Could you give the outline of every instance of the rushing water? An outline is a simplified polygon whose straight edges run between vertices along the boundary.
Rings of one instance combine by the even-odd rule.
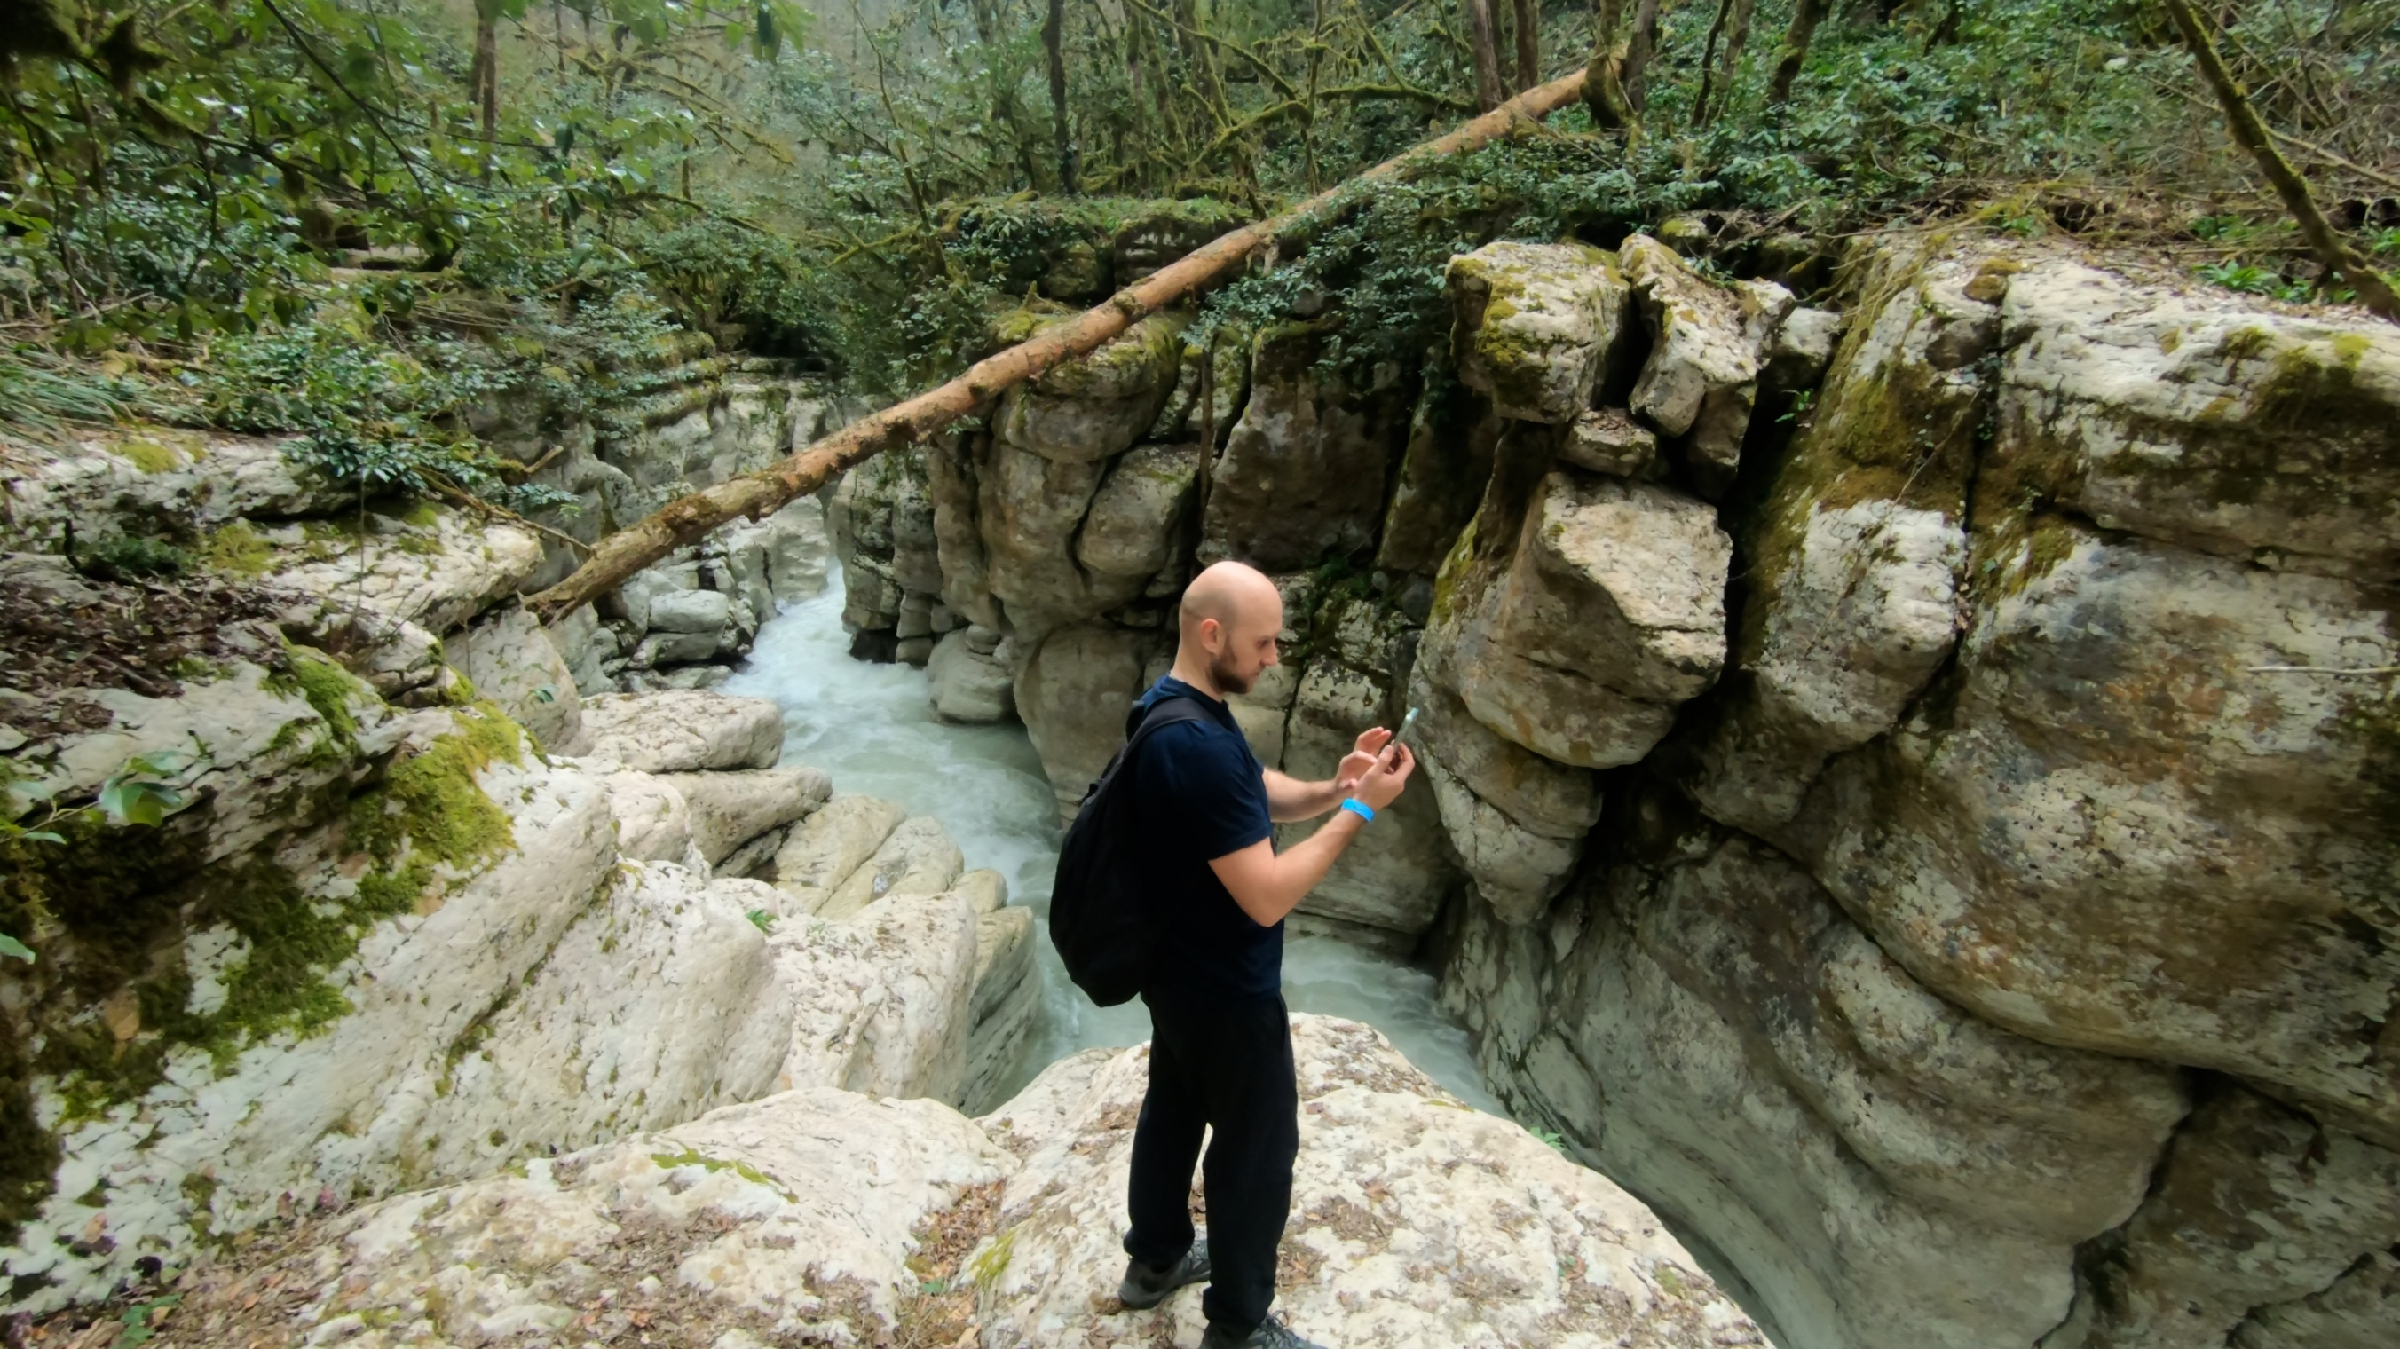
[[[956,726],[933,718],[925,672],[905,666],[868,664],[848,658],[838,570],[829,593],[790,605],[761,629],[751,657],[724,690],[775,700],[787,716],[785,762],[820,767],[832,775],[837,791],[881,797],[942,821],[972,867],[991,867],[1007,877],[1011,901],[1046,915],[1059,835],[1054,796],[1022,725]],[[1293,1010],[1334,1014],[1374,1024],[1440,1085],[1482,1109],[1499,1111],[1476,1068],[1466,1032],[1437,1007],[1432,976],[1407,964],[1324,938],[1293,938],[1286,943],[1285,994]],[[1140,1003],[1098,1009],[1068,982],[1046,935],[1036,932],[1045,1019],[1019,1084],[1058,1058],[1086,1047],[1137,1043],[1149,1033]]]

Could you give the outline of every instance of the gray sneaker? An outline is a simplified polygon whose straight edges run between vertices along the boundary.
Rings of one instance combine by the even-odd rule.
[[[1324,1347],[1302,1338],[1287,1328],[1276,1317],[1270,1316],[1245,1336],[1239,1336],[1212,1323],[1201,1341],[1200,1349],[1324,1349]]]
[[[1206,1238],[1202,1235],[1172,1268],[1158,1269],[1130,1260],[1119,1291],[1120,1302],[1129,1310],[1145,1310],[1156,1306],[1177,1289],[1191,1284],[1208,1282],[1213,1274]]]

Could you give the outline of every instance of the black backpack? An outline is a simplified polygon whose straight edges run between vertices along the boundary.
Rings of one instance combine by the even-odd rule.
[[[1115,785],[1146,739],[1161,726],[1202,720],[1208,715],[1194,698],[1174,695],[1128,715],[1127,741],[1085,795],[1062,843],[1050,904],[1049,931],[1071,979],[1099,1006],[1116,1006],[1136,997],[1147,979],[1159,941],[1163,916],[1158,904],[1157,859],[1138,856],[1136,803],[1131,788]]]

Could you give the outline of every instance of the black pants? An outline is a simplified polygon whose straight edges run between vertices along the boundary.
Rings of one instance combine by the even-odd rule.
[[[1273,1301],[1278,1247],[1290,1207],[1293,1164],[1298,1150],[1297,1089],[1288,1010],[1280,995],[1231,1004],[1147,993],[1153,1028],[1148,1086],[1134,1139],[1129,1190],[1130,1230],[1124,1246],[1130,1257],[1154,1268],[1173,1265],[1196,1239],[1187,1198],[1205,1127],[1212,1127],[1202,1178],[1214,1276],[1202,1302],[1209,1323],[1245,1335],[1264,1320]]]

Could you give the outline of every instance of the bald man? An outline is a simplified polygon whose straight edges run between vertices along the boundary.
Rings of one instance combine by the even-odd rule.
[[[1284,607],[1270,579],[1242,563],[1221,562],[1201,572],[1183,595],[1177,661],[1137,704],[1134,725],[1169,700],[1188,699],[1206,715],[1157,727],[1129,767],[1144,856],[1155,860],[1165,918],[1158,962],[1141,994],[1154,1024],[1148,1088],[1135,1135],[1129,1193],[1128,1269],[1119,1294],[1128,1308],[1150,1308],[1183,1285],[1207,1281],[1205,1349],[1314,1349],[1271,1317],[1277,1249],[1289,1208],[1299,1108],[1287,1010],[1281,994],[1282,921],[1409,780],[1414,758],[1381,727],[1363,733],[1331,781],[1301,782],[1259,764],[1224,699],[1250,690],[1277,657]],[[1210,1236],[1197,1241],[1187,1200],[1205,1129],[1211,1129],[1203,1180]],[[1306,840],[1279,855],[1272,843],[1273,822],[1307,820],[1332,810],[1334,818]]]

